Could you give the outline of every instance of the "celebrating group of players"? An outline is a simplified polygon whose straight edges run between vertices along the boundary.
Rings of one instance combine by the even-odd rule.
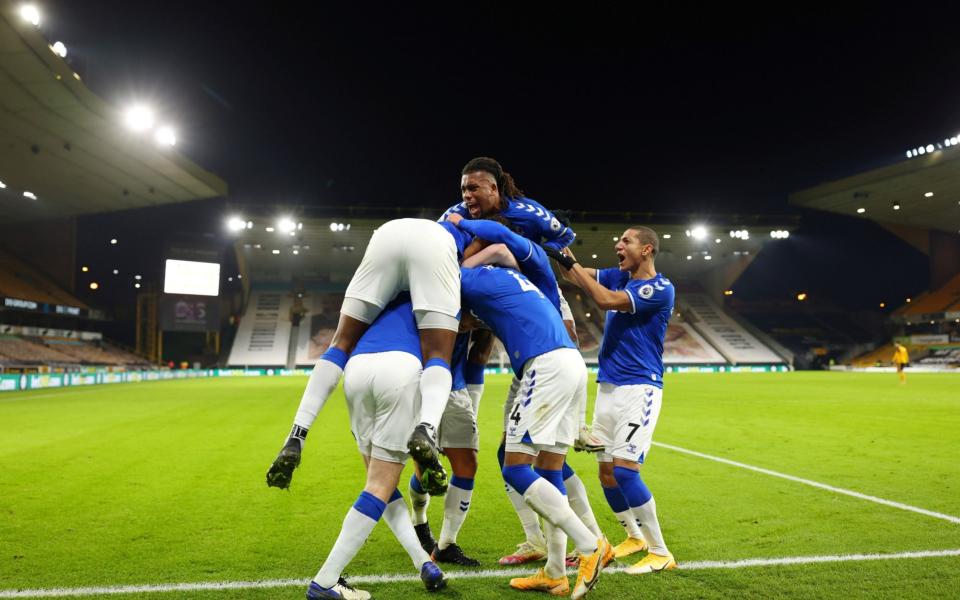
[[[507,491],[527,537],[501,564],[517,564],[545,559],[547,564],[532,576],[511,579],[511,587],[563,595],[571,592],[565,566],[579,565],[571,597],[582,598],[596,583],[604,567],[614,559],[647,552],[627,573],[639,574],[677,566],[662,537],[652,495],[638,474],[648,452],[662,402],[663,340],[674,303],[674,288],[653,266],[659,245],[656,233],[647,227],[629,227],[615,244],[618,267],[598,270],[582,267],[568,247],[576,236],[567,224],[524,194],[496,160],[483,157],[470,160],[461,172],[462,202],[448,210],[438,222],[405,218],[385,223],[374,232],[363,258],[346,291],[337,331],[310,376],[289,437],[267,474],[267,485],[288,488],[308,431],[342,376],[353,433],[367,468],[366,486],[348,513],[331,552],[307,590],[307,598],[368,599],[370,593],[350,587],[341,574],[382,517],[412,560],[428,590],[440,590],[446,583],[438,563],[478,566],[455,542],[470,507],[479,445],[476,417],[483,386],[483,370],[495,335],[505,345],[515,377],[504,406],[504,436],[498,454]],[[579,286],[608,315],[599,357],[598,391],[592,430],[585,425],[587,369],[576,346],[572,315],[561,295],[549,258],[556,260],[565,279]],[[624,542],[613,548],[598,527],[582,481],[564,461],[570,447],[597,452],[600,479],[606,499],[628,535]],[[444,517],[439,540],[434,540],[425,516],[430,495],[445,495]],[[405,463],[412,456],[417,469],[409,487],[413,510],[409,510],[397,486]],[[450,460],[453,476],[449,478],[439,458],[441,448]],[[566,556],[568,537],[576,551]]]

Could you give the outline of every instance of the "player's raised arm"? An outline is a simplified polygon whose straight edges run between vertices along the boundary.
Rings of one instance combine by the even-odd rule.
[[[511,231],[500,223],[488,220],[472,220],[460,219],[455,221],[456,225],[478,238],[495,243],[504,244],[519,262],[525,261],[531,257],[534,251],[533,245],[531,241]]]
[[[552,212],[543,207],[543,209],[551,219],[549,221],[550,227],[543,230],[543,236],[545,240],[544,245],[559,250],[569,247],[577,237],[574,231],[570,226],[569,217],[566,211],[556,211]]]
[[[564,276],[577,285],[591,297],[601,310],[615,310],[625,312],[633,312],[634,304],[626,291],[613,291],[602,285],[596,280],[596,270],[582,267],[576,260],[571,253],[564,253],[551,248],[544,248],[548,255],[559,263]]]
[[[577,260],[574,254],[568,247],[561,250],[555,250],[544,244],[543,248],[547,255],[556,260],[560,264],[560,259],[555,254],[568,257],[575,262]],[[563,279],[580,287],[578,280],[571,274],[568,269],[562,268],[560,270]],[[595,279],[597,270],[593,268],[583,267],[581,264],[580,269],[586,273],[588,277]]]

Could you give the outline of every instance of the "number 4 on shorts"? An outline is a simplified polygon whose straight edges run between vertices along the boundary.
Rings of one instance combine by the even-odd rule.
[[[511,414],[510,418],[514,423],[515,425],[519,425],[521,418],[519,411],[521,405],[519,401],[515,405],[514,409]]]

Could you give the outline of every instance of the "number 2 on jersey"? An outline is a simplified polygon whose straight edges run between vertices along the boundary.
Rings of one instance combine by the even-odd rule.
[[[523,291],[528,292],[535,292],[542,297],[545,295],[533,284],[519,273],[512,270],[506,270],[518,283]]]

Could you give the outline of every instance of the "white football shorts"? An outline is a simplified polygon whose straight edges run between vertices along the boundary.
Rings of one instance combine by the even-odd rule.
[[[408,459],[407,442],[419,420],[420,404],[419,384],[422,366],[418,358],[406,352],[393,351],[358,355],[350,358],[344,370],[343,383],[349,415],[351,429],[361,454],[390,462],[404,463]]]
[[[453,390],[450,395],[439,426],[439,444],[441,448],[465,448],[479,450],[479,435],[472,401],[468,389]]]
[[[627,385],[619,386],[609,383],[600,383],[594,409],[593,434],[605,447],[605,451],[597,454],[600,462],[612,462],[613,457],[642,464],[649,453],[653,434],[660,412],[662,401],[662,389],[651,385]]]
[[[371,323],[383,308],[401,291],[410,291],[413,309],[419,328],[441,328],[457,331],[460,306],[460,271],[455,240],[439,223],[430,220],[405,218],[389,221],[383,224],[373,233],[362,260],[347,288],[341,312],[365,323]]]
[[[542,451],[565,454],[567,448],[573,444],[578,434],[578,427],[580,403],[586,397],[587,369],[582,357],[578,351],[570,348],[560,348],[530,359],[525,364],[518,389],[506,417],[506,451],[535,455]]]

